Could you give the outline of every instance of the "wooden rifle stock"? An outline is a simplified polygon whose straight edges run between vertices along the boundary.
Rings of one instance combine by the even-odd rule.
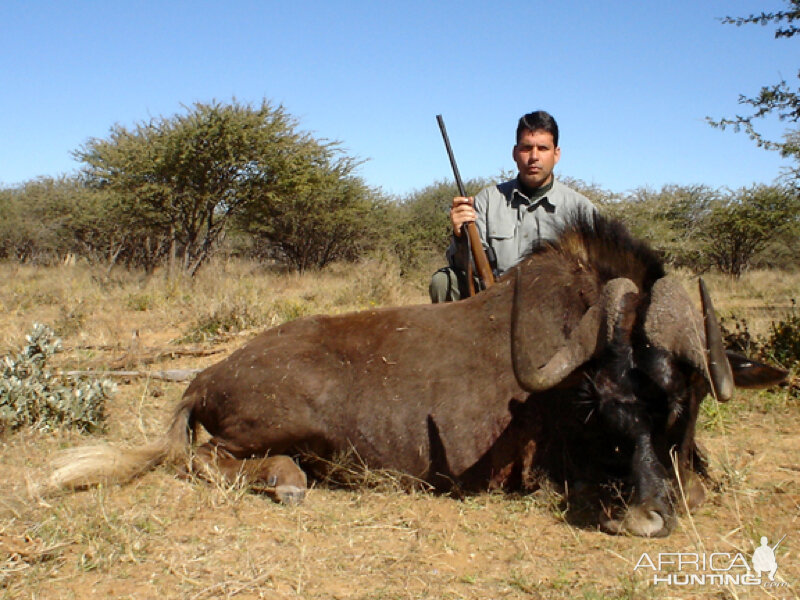
[[[467,242],[479,277],[486,288],[491,287],[495,282],[493,273],[481,241],[477,227],[474,222],[468,222],[462,228],[462,236],[466,235]],[[466,197],[466,192],[454,156],[442,116],[438,114],[436,117],[446,148],[460,196]],[[473,282],[471,263],[468,265],[467,276],[470,296],[475,295],[476,291]]]

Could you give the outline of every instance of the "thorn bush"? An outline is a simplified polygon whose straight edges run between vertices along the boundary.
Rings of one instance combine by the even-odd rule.
[[[49,431],[61,428],[71,428],[85,433],[103,429],[105,421],[105,402],[115,390],[115,385],[109,379],[81,378],[66,378],[53,373],[48,369],[48,362],[61,348],[61,342],[50,328],[42,324],[34,324],[32,332],[26,336],[27,345],[14,357],[7,355],[0,359],[0,433],[16,430],[27,425],[43,431]]]
[[[781,320],[771,322],[769,334],[765,336],[755,336],[750,333],[746,319],[735,316],[721,320],[722,333],[727,347],[732,350],[760,360],[774,362],[787,369],[793,370],[798,367],[800,360],[800,314],[797,309],[796,299],[792,299],[792,308]]]
[[[792,299],[792,306],[791,310],[786,317],[778,322],[772,322],[771,324],[769,340],[770,352],[773,358],[782,365],[787,368],[794,368],[800,360],[800,313],[798,313],[795,299]]]
[[[239,332],[249,328],[263,325],[265,321],[265,316],[245,302],[240,301],[232,304],[226,304],[215,309],[209,314],[201,315],[185,335],[176,340],[177,343],[195,343],[213,340],[222,335]]]

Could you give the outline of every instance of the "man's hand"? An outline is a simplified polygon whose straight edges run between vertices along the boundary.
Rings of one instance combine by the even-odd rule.
[[[450,218],[453,230],[455,236],[460,237],[462,226],[466,223],[475,221],[477,217],[476,213],[473,207],[473,197],[454,197],[450,213]]]

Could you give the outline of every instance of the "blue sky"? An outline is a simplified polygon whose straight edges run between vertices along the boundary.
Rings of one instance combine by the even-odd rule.
[[[463,178],[494,175],[512,168],[511,149],[517,118],[540,107],[554,114],[562,130],[562,158],[556,172],[621,193],[642,186],[697,183],[732,188],[775,180],[785,162],[776,154],[758,148],[744,134],[710,128],[704,117],[730,116],[745,109],[736,103],[740,94],[755,95],[761,86],[795,78],[800,64],[800,38],[774,40],[772,27],[721,25],[720,17],[780,9],[786,4],[778,0],[569,1],[555,2],[473,1],[259,1],[0,1],[0,185],[12,185],[37,177],[74,172],[79,166],[69,154],[91,137],[106,137],[115,123],[129,126],[156,116],[172,116],[195,102],[236,100],[257,105],[265,98],[282,105],[316,136],[340,141],[351,154],[367,160],[359,172],[369,183],[399,196],[451,175],[434,115],[443,113]],[[765,130],[779,138],[782,126],[769,122]]]

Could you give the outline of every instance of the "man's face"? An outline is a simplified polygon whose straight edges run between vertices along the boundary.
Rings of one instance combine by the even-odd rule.
[[[540,187],[551,182],[552,172],[560,157],[560,148],[555,146],[552,134],[543,130],[534,131],[527,131],[522,134],[518,143],[514,146],[512,155],[518,167],[520,180],[529,187],[534,188]]]

